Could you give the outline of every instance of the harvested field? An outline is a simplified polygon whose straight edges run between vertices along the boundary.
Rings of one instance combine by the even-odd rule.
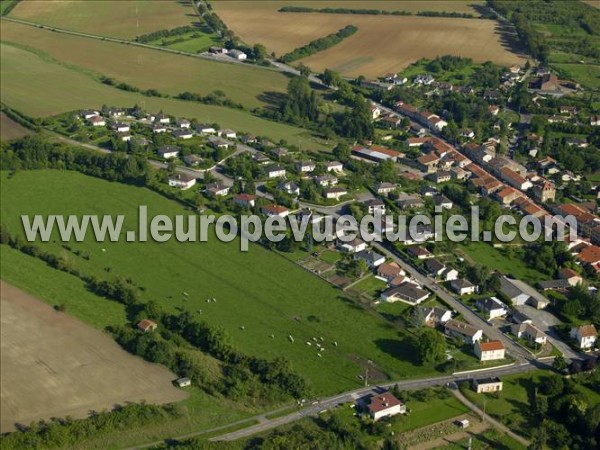
[[[7,116],[3,113],[0,113],[0,140],[5,141],[19,138],[31,133],[31,131],[14,121]]]
[[[2,40],[17,43],[45,53],[50,57],[68,65],[73,65],[91,72],[107,76],[142,89],[155,89],[162,93],[176,95],[185,91],[206,95],[216,90],[222,90],[228,98],[249,108],[266,105],[263,99],[269,93],[284,93],[289,79],[277,72],[238,64],[226,64],[209,61],[202,59],[132,46],[54,32],[20,24],[7,22],[2,24]]]
[[[58,312],[22,291],[1,281],[1,417],[0,428],[3,433],[13,430],[15,423],[28,424],[35,420],[69,416],[76,418],[86,417],[90,411],[108,409],[128,401],[155,403],[168,403],[182,400],[187,397],[186,393],[174,387],[171,383],[176,375],[161,366],[148,363],[125,352],[107,335],[84,324],[66,314]]]
[[[196,118],[202,122],[218,122],[221,126],[234,129],[240,132],[250,132],[267,136],[276,141],[284,139],[293,144],[303,143],[317,149],[325,148],[321,143],[314,141],[309,132],[299,128],[262,119],[240,110],[171,99],[145,97],[140,94],[127,92],[103,85],[84,73],[47,61],[32,53],[6,44],[1,44],[1,101],[15,109],[31,117],[44,117],[78,109],[99,108],[104,104],[123,107],[133,107],[136,103],[150,111],[157,112],[162,109],[167,113],[191,119]]]
[[[358,32],[332,48],[300,61],[318,72],[329,68],[350,76],[364,75],[368,77],[376,77],[388,72],[401,70],[421,58],[433,58],[447,54],[468,57],[480,62],[489,60],[506,65],[522,62],[522,58],[510,49],[498,23],[492,20],[401,16],[376,16],[310,13],[280,13],[276,10],[286,2],[252,2],[251,9],[248,3],[231,1],[216,4],[216,10],[225,23],[244,40],[250,44],[258,42],[280,55],[350,24],[358,26]]]
[[[585,3],[593,7],[598,8],[600,9],[600,2],[597,1],[599,0],[581,0]]]
[[[93,0],[24,0],[19,3],[11,13],[12,17],[18,18],[61,28],[101,35],[122,38],[133,38],[140,35],[163,29],[170,29],[180,26],[191,25],[197,17],[189,1],[159,0],[114,1],[108,0],[101,1]]]

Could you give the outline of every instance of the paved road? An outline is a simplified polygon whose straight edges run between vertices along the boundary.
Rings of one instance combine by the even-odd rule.
[[[411,380],[392,382],[370,387],[353,390],[335,396],[320,400],[317,404],[313,404],[308,407],[290,414],[249,427],[209,439],[213,441],[230,441],[243,438],[275,428],[310,416],[314,416],[324,411],[345,403],[354,402],[359,398],[364,396],[378,393],[386,389],[396,386],[402,390],[410,390],[442,385],[452,382],[466,381],[481,376],[504,376],[517,373],[523,373],[535,369],[535,366],[529,363],[523,363],[507,367],[482,371],[476,374],[460,375],[452,375],[416,380]]]
[[[462,403],[469,408],[483,419],[491,424],[496,428],[514,439],[526,447],[529,447],[530,441],[515,433],[502,423],[487,415],[478,407],[470,401],[458,390],[453,390],[454,396]]]

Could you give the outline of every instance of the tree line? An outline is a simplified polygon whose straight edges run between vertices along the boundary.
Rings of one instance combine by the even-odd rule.
[[[192,32],[198,31],[197,27],[187,25],[189,26],[182,26],[171,29],[166,29],[160,30],[143,35],[137,36],[135,39],[136,42],[144,43],[148,43],[159,39],[178,36]]]
[[[314,40],[308,44],[298,48],[284,55],[280,58],[282,62],[289,63],[309,56],[332,47],[358,31],[357,26],[349,25],[325,37]]]
[[[457,12],[435,11],[421,11],[414,13],[409,11],[397,10],[366,9],[348,8],[316,8],[300,6],[284,6],[279,9],[278,12],[297,13],[314,13],[337,14],[373,15],[413,16],[438,17],[463,18],[476,18],[473,14]]]

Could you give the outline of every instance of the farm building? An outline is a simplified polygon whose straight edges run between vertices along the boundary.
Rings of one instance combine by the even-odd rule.
[[[144,332],[151,332],[156,330],[157,326],[156,322],[153,321],[148,319],[144,319],[139,322],[138,321],[137,327],[138,329]]]
[[[191,386],[191,379],[188,377],[182,377],[175,380],[175,384],[179,387],[181,388],[183,387],[187,387]]]

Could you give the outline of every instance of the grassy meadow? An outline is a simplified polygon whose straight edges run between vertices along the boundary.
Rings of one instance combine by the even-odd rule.
[[[10,14],[14,17],[60,28],[125,39],[131,39],[140,35],[163,29],[169,29],[192,24],[198,18],[189,1],[143,0],[26,0],[21,2]]]
[[[372,360],[377,367],[394,379],[422,376],[434,372],[430,367],[416,367],[411,361],[411,349],[403,338],[403,331],[356,306],[330,285],[283,258],[259,246],[252,246],[249,252],[241,253],[237,242],[222,243],[210,236],[208,242],[179,243],[174,240],[164,243],[97,243],[89,237],[85,242],[69,244],[71,250],[64,248],[58,241],[43,244],[44,248],[63,256],[85,273],[105,278],[116,276],[130,277],[137,285],[143,288],[142,297],[147,300],[154,299],[170,311],[185,309],[207,321],[224,326],[242,351],[268,358],[283,354],[291,360],[295,369],[310,380],[318,394],[337,392],[360,386],[358,376],[364,369],[356,361]],[[112,183],[71,172],[49,171],[19,172],[11,177],[3,173],[1,219],[13,233],[22,232],[20,214],[126,214],[125,229],[135,229],[138,205],[148,205],[149,215],[164,214],[171,216],[185,212],[177,204],[145,189]],[[99,304],[96,308],[81,313],[81,318],[92,321],[96,315],[103,314],[104,308]],[[319,358],[315,348],[306,344],[309,340],[322,338],[326,349]],[[29,271],[20,271],[20,286],[28,285]],[[90,254],[89,261],[75,255],[75,250]],[[217,303],[205,303],[208,297],[216,297]]]
[[[292,144],[301,145],[305,148],[324,149],[323,143],[314,139],[308,131],[295,127],[266,120],[252,115],[245,111],[217,106],[163,98],[145,97],[140,94],[123,91],[100,83],[88,74],[44,59],[36,54],[2,43],[1,48],[1,101],[13,108],[31,117],[45,117],[68,111],[89,108],[98,108],[105,104],[124,107],[131,107],[137,103],[149,111],[157,112],[161,110],[167,113],[183,117],[196,118],[201,122],[217,122],[222,126],[245,132],[267,136],[275,141],[284,139]]]
[[[97,74],[101,74],[142,89],[155,89],[162,93],[176,95],[185,91],[206,95],[216,90],[222,90],[228,98],[249,108],[264,106],[270,104],[264,99],[275,94],[280,94],[286,90],[288,78],[278,72],[245,65],[219,63],[203,59],[121,44],[48,31],[25,25],[14,23],[2,23],[2,41],[14,42],[46,54],[53,59],[65,64],[78,67]]]

